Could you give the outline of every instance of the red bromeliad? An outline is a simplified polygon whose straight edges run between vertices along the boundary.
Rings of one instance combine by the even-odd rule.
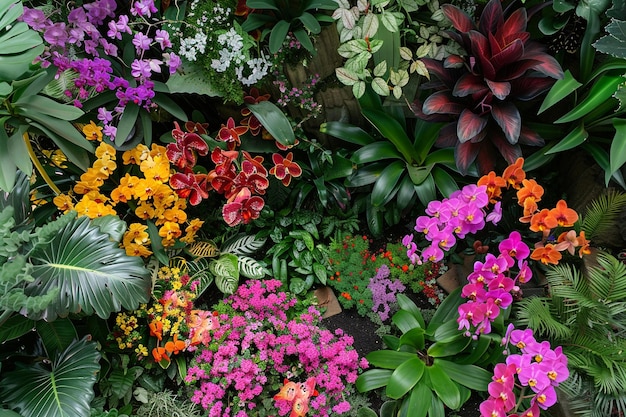
[[[431,59],[422,60],[432,76],[437,79],[424,85],[438,90],[421,103],[416,103],[415,111],[418,116],[435,121],[452,121],[441,129],[436,145],[440,147],[455,147],[456,166],[465,174],[475,160],[481,173],[486,173],[494,169],[496,150],[511,164],[522,155],[520,145],[542,146],[545,142],[539,135],[522,124],[521,115],[513,100],[529,101],[550,89],[555,80],[563,77],[563,71],[555,58],[545,52],[542,45],[530,40],[530,34],[526,31],[527,15],[525,8],[517,9],[505,19],[500,0],[491,0],[485,7],[477,25],[465,12],[452,5],[442,5],[443,12],[457,31],[447,31],[449,37],[464,47],[467,56],[452,55],[442,61]]]

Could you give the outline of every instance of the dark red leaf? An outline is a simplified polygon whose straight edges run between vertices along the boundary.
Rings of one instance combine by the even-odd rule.
[[[479,21],[479,29],[483,34],[492,33],[496,33],[497,30],[502,27],[504,22],[502,6],[500,0],[491,0],[484,8]]]
[[[493,132],[491,136],[491,141],[500,153],[509,164],[513,164],[518,158],[522,157],[522,153],[519,144],[512,144],[508,142],[500,132]]]
[[[545,146],[545,141],[539,134],[533,130],[525,126],[522,126],[519,139],[519,143],[523,145],[536,146]]]
[[[510,102],[504,102],[492,105],[491,115],[502,130],[507,140],[511,144],[515,144],[518,142],[521,129],[521,116],[516,106]]]
[[[514,37],[518,37],[525,33],[520,39],[530,35],[526,32],[527,22],[528,20],[526,10],[523,6],[513,12],[506,20],[499,33],[498,32],[498,37],[505,40]],[[524,43],[528,38],[524,39]]]
[[[447,86],[452,87],[456,81],[455,75],[457,71],[446,70],[443,66],[443,63],[440,61],[428,58],[422,58],[421,61],[425,66],[431,76],[433,76],[442,82]]]
[[[509,95],[511,91],[511,84],[508,82],[498,82],[487,80],[486,79],[486,83],[493,95],[499,99],[502,100],[506,99]]]
[[[440,6],[442,10],[445,15],[451,22],[453,26],[456,29],[461,32],[469,32],[470,30],[477,29],[471,17],[464,11],[455,6],[448,4],[444,4]]]
[[[453,100],[448,90],[433,93],[425,100],[422,109],[423,113],[427,115],[436,114],[459,114],[466,108]]]
[[[513,42],[500,51],[493,54],[491,58],[491,62],[495,70],[496,71],[505,66],[509,64],[514,63],[521,59],[524,54],[524,43],[518,39]]]
[[[494,146],[491,142],[485,141],[481,143],[475,160],[479,174],[484,175],[488,174],[491,171],[495,171],[495,162],[498,158],[498,156]]]
[[[451,55],[444,59],[443,66],[443,68],[449,69],[456,68],[460,68],[464,67],[465,63],[465,58],[462,57],[458,55]]]
[[[479,76],[470,73],[466,73],[458,79],[456,83],[452,92],[452,95],[456,97],[466,97],[466,96],[482,92],[485,92],[488,88],[483,78]]]
[[[462,175],[466,175],[470,166],[475,160],[478,154],[481,147],[482,143],[464,142],[466,143],[458,143],[455,149],[454,154],[457,168]]]
[[[441,148],[454,147],[458,142],[458,138],[456,132],[457,126],[457,122],[455,121],[444,126],[440,129],[438,138],[435,143],[435,146]]]
[[[538,62],[531,68],[545,75],[556,79],[560,79],[564,77],[563,71],[558,61],[552,56],[546,53],[542,45],[528,42],[525,47],[524,59],[529,59]]]
[[[466,109],[461,112],[457,126],[457,135],[461,143],[468,141],[480,133],[484,129],[486,125],[488,120],[486,117],[482,117],[474,113],[470,109]]]
[[[519,100],[527,101],[537,97],[550,89],[555,82],[554,79],[547,77],[524,77],[511,81],[512,89],[512,95]]]
[[[496,75],[495,69],[491,63],[491,53],[488,40],[484,35],[476,31],[472,31],[469,33],[472,49],[472,53],[477,60],[484,77],[490,79],[495,79]]]

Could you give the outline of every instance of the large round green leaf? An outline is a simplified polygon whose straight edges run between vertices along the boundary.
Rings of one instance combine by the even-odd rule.
[[[132,310],[149,300],[151,283],[148,271],[140,258],[128,256],[108,234],[103,232],[86,217],[81,217],[70,222],[57,233],[49,242],[40,243],[29,256],[33,264],[32,275],[35,279],[26,289],[27,295],[41,295],[58,288],[60,292],[57,301],[52,303],[41,313],[30,318],[36,319],[43,318],[49,321],[73,313],[97,314],[100,318],[107,318],[113,312],[119,311],[122,307]]]
[[[18,411],[22,417],[79,417],[90,416],[90,403],[94,396],[93,386],[97,379],[97,373],[100,368],[99,363],[100,355],[97,350],[97,344],[83,339],[74,342],[54,360],[49,364],[39,361],[27,366],[22,366],[16,370],[6,373],[0,383],[0,398],[11,408]]]

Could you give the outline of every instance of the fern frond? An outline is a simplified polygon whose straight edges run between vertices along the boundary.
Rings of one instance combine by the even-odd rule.
[[[588,206],[581,223],[581,229],[585,231],[587,239],[592,240],[597,237],[612,231],[620,213],[626,206],[626,193],[616,190],[609,190],[607,193],[594,199]]]
[[[608,253],[600,252],[597,256],[598,267],[593,267],[588,269],[589,280],[589,287],[595,297],[606,300],[615,301],[626,301],[626,265]]]
[[[540,297],[531,297],[524,299],[518,303],[517,316],[520,324],[526,327],[531,328],[538,334],[551,339],[564,340],[570,336],[572,329],[560,321],[560,318],[554,314],[551,301],[548,299]]]

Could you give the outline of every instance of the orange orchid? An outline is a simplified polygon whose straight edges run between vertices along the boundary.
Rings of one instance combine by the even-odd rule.
[[[152,354],[155,361],[156,362],[158,363],[164,360],[170,363],[170,359],[166,352],[166,350],[164,347],[160,347],[156,346],[152,351]]]
[[[557,250],[553,244],[548,244],[545,246],[539,246],[534,249],[530,256],[531,259],[539,261],[545,265],[550,264],[556,265],[562,259],[562,254]]]
[[[583,255],[587,255],[591,253],[590,246],[590,241],[587,240],[585,236],[585,232],[581,231],[578,237],[578,242],[580,246],[579,252],[579,256],[582,257]]]
[[[529,223],[533,215],[538,211],[538,207],[537,203],[533,197],[529,197],[524,200],[523,209],[523,216],[518,220],[522,223]]]
[[[161,321],[155,320],[156,321],[152,321],[149,325],[150,332],[150,336],[152,336],[156,337],[160,341],[162,340],[163,324]]]
[[[544,188],[540,185],[533,179],[528,180],[524,179],[522,182],[522,187],[518,190],[516,194],[518,199],[518,204],[522,206],[524,205],[524,201],[528,198],[533,198],[535,202],[539,202],[544,193]]]
[[[544,209],[536,213],[532,216],[530,220],[530,230],[536,232],[543,232],[545,236],[550,230],[554,228],[558,225],[557,220],[551,213],[549,209]]]
[[[575,248],[579,246],[578,238],[574,230],[569,230],[571,231],[564,232],[559,235],[557,239],[557,243],[554,248],[559,251],[567,250],[573,256],[575,252]]]
[[[578,219],[578,214],[574,209],[568,208],[567,203],[563,200],[559,200],[556,205],[554,209],[550,210],[551,215],[556,219],[559,226],[565,227],[569,227],[573,226]]]
[[[186,348],[186,344],[185,341],[178,340],[178,334],[175,334],[173,340],[171,341],[166,342],[165,346],[165,350],[169,353],[177,354],[181,351],[182,351]]]
[[[502,177],[496,175],[494,171],[492,171],[482,177],[481,177],[477,183],[478,186],[486,186],[489,199],[490,203],[495,203],[497,199],[501,198],[502,192],[502,188],[506,187],[507,183]]]
[[[520,189],[526,177],[526,174],[522,167],[523,167],[524,159],[519,157],[515,162],[507,167],[504,171],[502,176],[507,185],[509,185],[518,190]]]

